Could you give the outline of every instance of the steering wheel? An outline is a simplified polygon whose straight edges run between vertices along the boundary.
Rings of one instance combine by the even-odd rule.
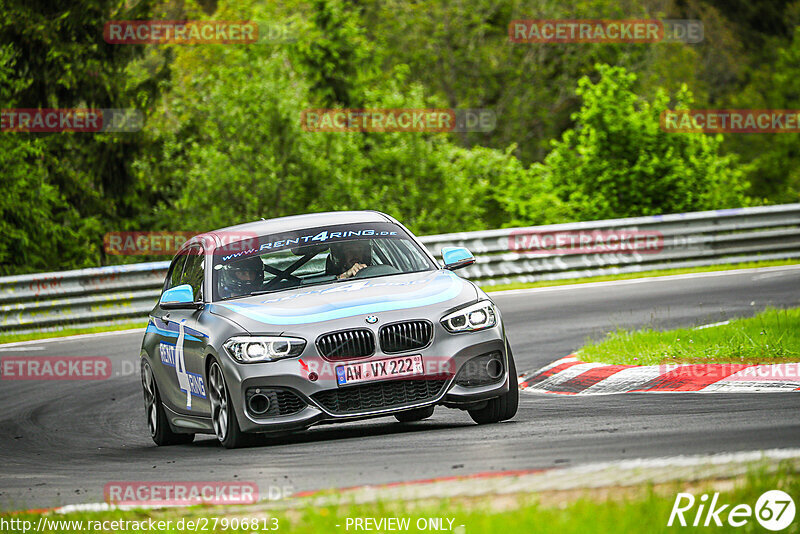
[[[357,272],[352,278],[360,278],[394,274],[401,272],[398,269],[390,265],[376,265],[374,266],[369,266],[365,267]]]

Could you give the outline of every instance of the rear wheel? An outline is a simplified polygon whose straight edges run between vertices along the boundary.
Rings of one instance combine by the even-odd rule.
[[[209,396],[211,408],[212,423],[218,440],[224,447],[229,449],[241,447],[249,443],[250,435],[241,432],[221,368],[217,361],[212,361],[208,372],[210,389]]]
[[[169,425],[152,370],[147,361],[143,359],[141,372],[145,407],[148,425],[152,439],[159,446],[182,444],[186,444],[192,442],[194,438],[195,434],[185,434],[173,432]]]
[[[509,383],[509,391],[502,396],[489,400],[484,408],[469,410],[470,417],[478,424],[483,424],[494,423],[510,419],[516,414],[518,408],[519,392],[515,363],[509,346],[508,351]]]
[[[394,416],[398,421],[403,423],[419,421],[423,420],[431,416],[434,412],[435,406],[428,406],[394,414]]]

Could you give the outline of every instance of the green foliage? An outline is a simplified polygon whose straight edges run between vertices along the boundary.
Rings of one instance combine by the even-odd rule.
[[[133,107],[145,112],[144,131],[124,134],[0,134],[1,229],[0,274],[65,269],[122,261],[142,261],[141,257],[105,257],[100,247],[104,232],[116,230],[204,230],[257,219],[322,210],[377,209],[390,213],[423,234],[740,206],[752,202],[791,202],[800,199],[798,134],[708,136],[697,134],[668,134],[657,127],[660,110],[681,107],[800,108],[796,80],[800,74],[800,28],[791,40],[790,31],[800,20],[800,3],[780,1],[769,5],[762,21],[756,4],[736,13],[717,0],[651,2],[492,0],[399,0],[347,2],[343,0],[228,1],[190,0],[185,2],[86,0],[63,4],[0,0],[0,102],[3,107]],[[517,44],[508,42],[508,21],[528,18],[701,18],[706,36],[702,44]],[[495,131],[451,134],[415,133],[314,133],[301,129],[301,111],[319,107],[382,108],[490,108],[499,117]],[[106,20],[159,19],[290,21],[295,42],[242,45],[108,45],[101,37]]]
[[[726,144],[729,150],[752,162],[747,176],[752,183],[752,195],[780,203],[800,202],[800,133],[775,133],[728,136]],[[771,39],[768,53],[772,56],[770,61],[765,61],[754,69],[747,86],[731,99],[731,107],[736,108],[796,110],[800,109],[800,37],[800,25],[795,30],[793,39],[782,47],[778,39]]]
[[[0,161],[4,219],[2,270],[4,274],[98,266],[102,257],[102,235],[111,227],[138,216],[142,205],[130,172],[130,164],[145,143],[143,134],[94,134],[80,133],[44,134],[2,133]],[[68,3],[42,3],[17,0],[0,0],[0,94],[3,108],[140,108],[152,104],[164,71],[155,69],[140,77],[128,76],[127,67],[143,55],[144,47],[109,45],[102,40],[103,22],[116,18],[150,18],[150,1],[137,2],[129,9],[119,0],[84,0]]]
[[[442,106],[419,85],[407,83],[408,69],[402,66],[382,75],[381,84],[361,85],[365,70],[357,67],[364,59],[346,54],[337,57],[348,63],[330,71],[353,72],[351,88],[339,94],[329,93],[330,86],[307,74],[315,63],[310,63],[308,46],[300,45],[288,50],[282,47],[237,48],[223,46],[176,50],[175,77],[188,82],[177,86],[164,98],[162,131],[163,157],[136,162],[141,176],[162,175],[176,197],[160,205],[157,217],[166,228],[178,221],[183,229],[199,231],[246,221],[314,211],[354,209],[378,209],[394,215],[419,233],[473,230],[528,221],[546,222],[549,212],[536,209],[546,202],[551,212],[557,200],[534,182],[528,170],[511,153],[482,148],[466,149],[458,146],[449,135],[421,133],[324,133],[303,131],[300,118],[303,110],[325,103],[356,100],[365,108],[422,108]],[[349,33],[339,32],[343,49],[350,50]],[[325,50],[338,49],[340,44],[329,36]],[[308,35],[317,35],[322,28],[310,27]],[[318,9],[329,9],[328,3],[318,4]]]
[[[658,87],[676,88],[684,81],[699,86],[704,72],[697,70],[698,54],[692,46],[679,44],[644,45],[599,43],[544,44],[510,43],[508,32],[509,22],[516,19],[576,19],[658,18],[665,16],[648,2],[621,3],[613,0],[574,0],[569,2],[522,0],[431,0],[424,2],[413,0],[365,2],[364,24],[371,38],[389,52],[381,57],[386,69],[398,64],[408,64],[414,81],[418,81],[452,107],[494,109],[498,115],[497,129],[490,133],[470,133],[459,135],[459,141],[466,146],[482,145],[502,150],[514,144],[514,154],[526,164],[543,160],[550,148],[550,141],[572,125],[570,117],[581,103],[574,93],[577,80],[590,72],[596,63],[620,65],[641,73],[641,93],[650,94]]]
[[[0,138],[0,218],[0,275],[6,275],[47,270],[63,264],[75,267],[92,265],[92,246],[82,237],[98,229],[91,227],[91,222],[81,221],[75,209],[66,202],[56,187],[50,182],[45,163],[46,153],[46,140],[27,133],[1,133]],[[0,97],[3,101],[12,102],[15,95],[24,90],[31,84],[30,79],[11,77],[17,65],[16,58],[11,46],[3,45],[0,49]]]
[[[362,88],[359,84],[369,72],[375,70],[375,61],[370,57],[374,52],[374,46],[365,36],[364,28],[358,24],[359,13],[342,2],[331,0],[313,0],[310,30],[296,45],[297,55],[305,66],[304,75],[310,85],[310,91],[315,94],[320,105],[324,107],[359,107],[362,102]]]
[[[584,100],[581,109],[573,117],[577,125],[564,133],[561,139],[553,143],[553,148],[538,171],[542,177],[551,180],[559,197],[570,206],[577,220],[590,220],[683,212],[741,206],[747,201],[743,193],[747,185],[734,157],[720,155],[721,136],[667,132],[660,127],[659,115],[671,107],[668,95],[660,90],[652,102],[639,98],[633,90],[636,76],[623,68],[597,65],[600,80],[595,84],[586,76],[579,81],[577,93]],[[674,96],[675,109],[688,109],[692,103],[691,93],[684,87]]]

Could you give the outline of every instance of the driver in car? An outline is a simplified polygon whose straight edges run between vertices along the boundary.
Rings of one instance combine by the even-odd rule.
[[[332,244],[330,248],[330,256],[339,280],[350,278],[356,275],[359,271],[372,264],[371,242],[367,240],[354,240],[340,243]]]
[[[221,298],[248,295],[253,292],[262,289],[264,278],[264,265],[260,257],[256,256],[244,259],[225,266],[222,272],[222,283],[220,287],[220,294]]]

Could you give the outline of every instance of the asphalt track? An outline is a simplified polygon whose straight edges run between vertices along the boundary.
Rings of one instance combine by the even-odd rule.
[[[103,501],[103,485],[116,481],[252,481],[258,483],[263,497],[271,486],[289,486],[295,491],[373,484],[492,471],[556,467],[596,461],[795,447],[800,443],[800,394],[628,395],[589,397],[522,395],[519,413],[511,422],[477,427],[464,412],[438,408],[431,420],[405,425],[386,418],[335,426],[323,426],[247,449],[223,450],[211,436],[199,436],[192,445],[158,448],[151,443],[145,423],[141,389],[136,362],[142,333],[127,333],[0,347],[0,356],[109,356],[114,364],[114,377],[92,382],[0,380],[0,509],[18,509]],[[619,327],[652,326],[659,329],[712,323],[733,317],[750,316],[767,306],[800,306],[800,268],[788,267],[757,271],[722,273],[500,293],[494,296],[503,313],[520,372],[537,368],[579,348],[588,336],[596,337]]]

